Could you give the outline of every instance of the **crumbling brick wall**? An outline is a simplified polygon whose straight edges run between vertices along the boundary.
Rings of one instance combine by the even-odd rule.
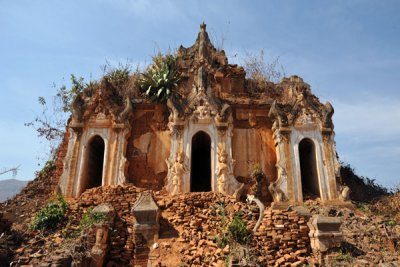
[[[131,120],[132,132],[128,141],[126,156],[129,163],[128,171],[126,175],[129,182],[136,186],[154,190],[160,190],[164,185],[164,180],[167,174],[167,167],[165,160],[169,155],[169,146],[170,140],[168,135],[168,140],[159,140],[163,137],[167,127],[165,122],[158,122],[154,120],[155,113],[154,109],[152,112],[148,111],[140,111],[145,113],[137,119]]]

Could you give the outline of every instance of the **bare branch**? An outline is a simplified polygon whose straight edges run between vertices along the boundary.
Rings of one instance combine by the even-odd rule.
[[[0,170],[0,175],[2,175],[9,172],[12,172],[12,177],[15,178],[19,169],[20,165],[18,165],[18,166],[10,168],[4,168]]]

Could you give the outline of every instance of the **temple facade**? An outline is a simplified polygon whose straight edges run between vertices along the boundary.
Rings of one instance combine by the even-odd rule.
[[[202,23],[196,42],[189,48],[179,47],[177,54],[177,64],[181,78],[176,90],[181,97],[161,104],[151,102],[136,91],[133,75],[123,84],[116,84],[104,79],[78,95],[72,105],[72,116],[68,123],[68,151],[64,161],[64,168],[60,183],[60,190],[66,197],[78,197],[87,189],[98,186],[128,184],[155,190],[166,190],[170,195],[191,192],[214,191],[229,195],[239,195],[245,191],[245,178],[251,176],[253,165],[258,164],[265,175],[268,184],[263,193],[276,202],[301,202],[308,197],[315,197],[325,201],[339,200],[339,166],[336,155],[332,117],[334,110],[330,103],[322,104],[312,93],[309,85],[297,76],[283,78],[279,83],[265,82],[262,90],[249,90],[255,86],[254,81],[247,78],[243,68],[229,63],[224,51],[216,49],[210,41],[206,29],[206,25]]]

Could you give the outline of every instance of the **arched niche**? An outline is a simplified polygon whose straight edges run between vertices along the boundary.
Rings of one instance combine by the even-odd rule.
[[[190,192],[206,192],[212,190],[211,180],[211,138],[207,133],[203,131],[199,131],[192,137],[191,146],[191,157],[190,180]]]
[[[102,137],[95,135],[88,141],[86,150],[85,154],[85,158],[84,167],[81,178],[80,194],[84,192],[85,190],[96,187],[101,186],[103,181],[103,172],[105,149],[105,143]]]
[[[298,148],[299,150],[300,169],[301,173],[301,179],[303,199],[321,197],[320,186],[319,182],[317,161],[316,154],[316,148],[314,143],[310,138],[305,138],[300,141]]]

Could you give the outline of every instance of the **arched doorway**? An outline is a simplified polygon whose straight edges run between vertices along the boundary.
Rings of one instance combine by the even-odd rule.
[[[81,193],[88,189],[95,187],[101,186],[102,184],[103,167],[104,159],[105,144],[103,139],[99,136],[95,135],[88,143],[86,153],[86,160],[83,173],[81,189],[80,191]]]
[[[303,199],[320,197],[319,181],[318,177],[316,157],[316,153],[315,146],[313,141],[305,137],[299,144],[299,151],[301,174],[301,181],[302,185]]]
[[[209,135],[202,131],[200,131],[194,135],[192,139],[191,150],[191,170],[190,177],[191,175],[190,184],[190,192],[204,192],[211,191],[211,140]]]

